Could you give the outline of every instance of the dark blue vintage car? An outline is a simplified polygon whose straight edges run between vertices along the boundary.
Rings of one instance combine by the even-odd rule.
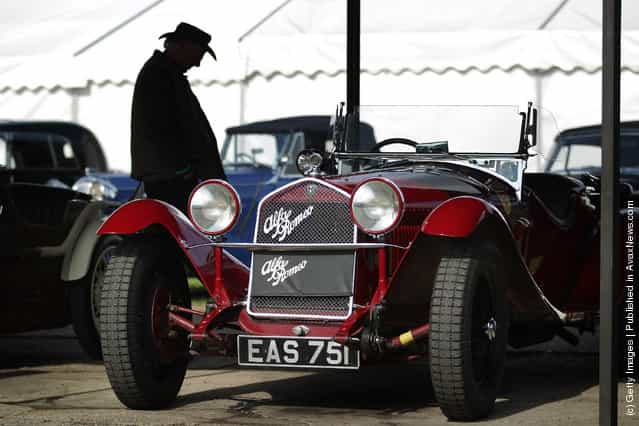
[[[301,150],[312,149],[322,152],[333,149],[331,122],[331,115],[310,115],[308,116],[297,116],[250,123],[226,129],[226,136],[221,153],[225,171],[229,181],[238,192],[243,207],[236,228],[228,235],[229,241],[252,241],[259,201],[268,193],[301,177],[295,161]],[[361,150],[371,150],[375,145],[375,137],[372,127],[364,123],[360,124]],[[247,250],[235,249],[230,252],[247,265],[251,262]]]

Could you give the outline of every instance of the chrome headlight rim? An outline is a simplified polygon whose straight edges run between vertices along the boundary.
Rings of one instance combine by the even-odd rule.
[[[199,183],[191,192],[188,199],[187,210],[189,218],[196,228],[201,232],[207,235],[216,236],[220,236],[230,231],[234,227],[238,220],[241,212],[241,202],[237,191],[226,181],[218,179],[210,179]],[[233,203],[235,213],[233,218],[226,226],[219,230],[213,231],[207,229],[203,227],[194,219],[192,205],[193,199],[196,193],[203,187],[212,185],[221,186],[231,195],[231,199]]]
[[[389,233],[395,229],[403,218],[405,207],[405,200],[402,192],[398,186],[390,179],[382,177],[374,177],[365,180],[357,185],[353,190],[350,201],[350,211],[351,217],[356,225],[362,232],[375,236],[380,236]],[[397,202],[397,214],[392,223],[383,229],[378,229],[378,230],[367,228],[360,223],[354,211],[353,204],[355,200],[358,189],[359,190],[366,185],[373,182],[380,182],[387,185],[395,195],[395,198]]]

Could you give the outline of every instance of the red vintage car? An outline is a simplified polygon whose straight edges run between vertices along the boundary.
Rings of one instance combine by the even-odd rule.
[[[223,236],[233,228],[241,209],[238,195],[226,181],[203,181],[191,194],[188,217],[165,203],[150,199],[132,201],[122,206],[100,227],[99,234],[124,235],[124,241],[108,264],[102,293],[101,316],[102,344],[107,374],[119,400],[134,409],[163,408],[175,400],[192,354],[233,354],[244,367],[358,369],[384,362],[427,361],[437,401],[448,418],[465,420],[482,418],[492,411],[505,364],[506,346],[521,347],[546,341],[557,335],[574,342],[577,338],[567,327],[593,331],[598,311],[599,282],[598,189],[576,178],[548,173],[524,173],[530,149],[536,142],[536,110],[530,107],[524,113],[513,107],[415,107],[359,108],[358,114],[336,117],[336,151],[326,154],[303,150],[296,162],[306,176],[274,191],[260,201],[253,242],[226,243]],[[380,142],[373,152],[352,152],[347,149],[359,119],[372,125]],[[212,297],[205,312],[191,310],[186,271],[195,272]],[[248,249],[253,254],[250,270],[226,252],[228,247]]]

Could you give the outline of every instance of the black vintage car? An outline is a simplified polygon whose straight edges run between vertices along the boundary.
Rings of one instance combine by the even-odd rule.
[[[97,237],[95,233],[107,213],[119,204],[115,185],[104,178],[108,170],[104,153],[92,132],[79,125],[63,122],[22,122],[0,121],[0,242],[0,266],[2,270],[0,309],[0,333],[11,333],[63,326],[71,322],[82,346],[91,357],[99,358],[101,353],[97,328],[100,289],[96,284],[111,251],[120,240],[116,238]],[[126,188],[119,196],[125,196],[133,190]],[[122,183],[125,177],[118,177]]]
[[[569,129],[561,132],[557,136],[546,166],[546,172],[556,173],[580,177],[587,174],[597,177],[601,175],[602,166],[601,159],[601,125],[594,125]],[[620,133],[620,177],[621,181],[630,185],[634,191],[639,190],[639,122],[635,121],[621,122]]]

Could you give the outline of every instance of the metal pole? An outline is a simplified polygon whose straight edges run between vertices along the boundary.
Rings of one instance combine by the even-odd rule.
[[[615,289],[620,287],[619,253],[620,207],[617,185],[619,181],[619,159],[620,75],[621,0],[603,0],[603,21],[602,108],[602,167],[601,200],[600,284],[600,340],[599,379],[600,388],[599,395],[599,425],[617,425],[617,400],[618,396],[617,381],[618,374],[617,355],[618,350],[617,339],[619,333],[615,311]]]
[[[347,113],[353,113],[358,109],[360,100],[359,98],[360,92],[360,4],[360,0],[348,0],[347,7]]]
[[[348,0],[347,5],[347,114],[348,118],[347,125],[345,150],[357,150],[359,147],[359,114],[360,90],[360,0]],[[354,171],[358,170],[359,166],[355,161],[352,166]]]
[[[85,52],[109,37],[132,22],[140,17],[163,2],[165,0],[158,0],[147,6],[129,18],[117,25],[83,47],[75,52],[74,52],[73,56],[75,57],[85,53]]]

